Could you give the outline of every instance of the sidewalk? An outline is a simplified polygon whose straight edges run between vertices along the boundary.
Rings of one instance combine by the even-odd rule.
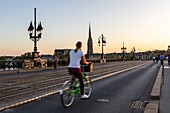
[[[37,67],[37,68],[24,69],[24,68],[12,70],[2,70],[0,71],[0,75],[3,74],[12,74],[21,73],[34,72],[48,70],[56,70],[52,67],[40,68]],[[66,66],[59,66],[58,69],[62,69],[68,67]]]
[[[2,70],[1,69],[0,74],[14,74],[18,73],[31,72],[39,71],[53,69],[51,68],[37,68],[23,69],[24,68],[20,69],[8,70]]]
[[[164,67],[164,85],[163,83],[161,91],[160,104],[160,108],[159,106],[160,110],[160,113],[170,113],[170,65],[169,67],[167,62],[165,62]]]

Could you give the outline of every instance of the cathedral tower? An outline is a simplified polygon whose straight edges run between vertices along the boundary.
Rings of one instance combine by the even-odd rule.
[[[93,54],[93,43],[91,35],[91,31],[90,22],[89,24],[89,35],[87,45],[87,54],[89,55]]]

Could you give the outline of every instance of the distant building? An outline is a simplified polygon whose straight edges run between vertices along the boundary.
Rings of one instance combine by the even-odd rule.
[[[159,56],[162,52],[163,55],[166,55],[166,51],[164,50],[155,50],[154,52],[153,50],[153,55],[155,56]]]
[[[53,59],[53,55],[47,54],[42,54],[41,56],[41,60],[42,59],[52,60]]]
[[[65,55],[72,49],[55,49],[54,51],[54,55],[60,56]]]
[[[88,55],[92,55],[93,53],[93,41],[91,35],[91,28],[89,23],[89,35],[87,45],[87,53]]]

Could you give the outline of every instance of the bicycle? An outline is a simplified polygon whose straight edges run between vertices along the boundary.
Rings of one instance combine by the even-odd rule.
[[[68,74],[72,75],[72,79],[64,82],[64,83],[60,90],[60,94],[61,102],[62,106],[66,108],[70,107],[73,103],[76,96],[80,96],[80,84],[78,78],[73,75],[70,73]],[[92,89],[91,80],[89,76],[87,76],[85,72],[88,72],[86,71],[90,72],[92,69],[92,64],[90,64],[87,66],[88,65],[83,65],[81,66],[82,70],[82,74],[84,83],[84,92],[88,97],[89,98],[92,92]],[[91,68],[91,70],[88,69]]]

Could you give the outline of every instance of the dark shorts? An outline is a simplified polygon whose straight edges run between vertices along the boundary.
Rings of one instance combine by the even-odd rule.
[[[77,76],[83,75],[82,74],[81,68],[68,68],[68,70],[69,74]]]
[[[84,93],[84,89],[83,78],[81,68],[68,68],[68,70],[69,74],[73,75],[79,79],[80,83],[81,95],[85,94]]]

